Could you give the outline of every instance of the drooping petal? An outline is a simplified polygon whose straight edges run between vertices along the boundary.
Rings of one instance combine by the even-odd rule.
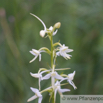
[[[54,89],[55,78],[53,77],[51,77],[52,86]]]
[[[78,89],[77,88],[73,82],[74,81],[68,80],[68,82],[72,85],[74,89]]]
[[[34,61],[38,56],[38,55],[34,57],[30,62],[30,63]]]
[[[41,54],[39,54],[39,61],[41,61]]]
[[[46,75],[42,78],[42,80],[49,79],[51,77],[51,73],[50,73]]]
[[[37,98],[37,96],[35,95],[33,96],[26,101],[29,102]]]
[[[38,98],[38,103],[41,103],[42,99],[42,96]]]
[[[30,74],[32,77],[39,78],[40,76],[40,74],[36,73],[34,74],[30,72]]]
[[[39,91],[41,89],[40,82],[41,82],[41,78],[39,78]]]
[[[54,99],[56,100],[57,89],[55,89],[54,94]]]

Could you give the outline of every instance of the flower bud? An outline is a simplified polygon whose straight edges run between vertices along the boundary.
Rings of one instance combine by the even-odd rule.
[[[56,29],[60,28],[61,24],[62,23],[58,22],[54,25],[54,28],[58,28]]]
[[[43,30],[40,31],[40,36],[43,37],[45,36],[45,31]]]

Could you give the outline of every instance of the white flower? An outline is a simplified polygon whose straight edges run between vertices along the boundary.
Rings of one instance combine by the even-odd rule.
[[[29,102],[37,98],[38,98],[38,103],[41,103],[42,99],[42,96],[38,89],[30,87],[30,88],[35,94],[35,95],[28,99],[27,102]]]
[[[51,25],[50,28],[47,30],[51,32],[53,29],[53,27]],[[53,31],[53,37],[57,32],[58,31],[57,29],[54,33]]]
[[[31,73],[30,71],[31,76],[37,78],[39,78],[39,83],[38,81],[39,85],[39,91],[40,89],[40,83],[42,79],[43,81],[42,76],[42,74],[48,71],[49,71],[51,70],[46,70],[44,71],[43,71],[39,73]]]
[[[40,36],[43,37],[44,37],[46,33],[51,32],[52,32],[53,28],[52,25],[47,31],[45,23],[38,17],[35,15],[31,13],[29,13],[38,19],[42,24],[44,28],[45,29],[40,31]],[[57,30],[54,32],[53,33],[54,36],[56,34],[58,30]]]
[[[38,51],[40,50],[32,49],[32,51],[28,51],[35,56],[30,62],[30,63],[33,62],[39,55],[39,61],[41,61],[41,54],[39,53],[44,52],[46,52],[44,50]]]
[[[42,78],[43,80],[48,79],[51,77],[53,77],[57,79],[60,79],[61,80],[65,78],[61,77],[56,71],[54,72],[50,72],[50,73],[46,75]]]
[[[75,71],[72,73],[68,74],[67,79],[67,81],[75,88],[73,89],[77,89],[77,88],[73,82],[72,80],[74,79]]]
[[[70,59],[71,55],[67,54],[68,53],[74,51],[72,49],[68,49],[67,45],[66,47],[65,44],[63,44],[63,46],[62,44],[60,48],[59,46],[59,51],[55,54],[58,56],[62,56],[66,59]]]
[[[54,89],[54,96],[56,100],[56,96],[57,90],[61,97],[62,96],[63,97],[62,93],[70,91],[70,89],[61,89],[60,84],[60,82],[58,80],[55,84]]]

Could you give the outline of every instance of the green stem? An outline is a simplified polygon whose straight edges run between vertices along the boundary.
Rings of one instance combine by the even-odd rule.
[[[51,68],[53,68],[53,37],[51,35]]]
[[[51,34],[51,64],[52,72],[54,72],[53,59],[53,36]],[[55,81],[53,77],[51,77],[52,88],[53,86],[54,88],[54,83]],[[52,103],[55,103],[55,100],[54,93],[53,91],[52,99]]]

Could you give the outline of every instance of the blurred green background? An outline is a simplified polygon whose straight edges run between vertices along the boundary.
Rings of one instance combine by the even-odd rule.
[[[39,31],[43,29],[42,25],[37,19],[30,15],[30,13],[33,13],[42,19],[45,23],[48,28],[53,25],[57,22],[61,22],[61,27],[58,32],[54,37],[54,43],[60,40],[61,44],[64,44],[74,50],[71,54],[72,58],[67,61],[63,57],[58,57],[57,62],[57,67],[60,68],[65,67],[63,68],[69,67],[72,69],[63,72],[67,74],[72,73],[75,69],[76,73],[74,80],[73,80],[76,85],[78,89],[74,90],[72,86],[66,84],[65,88],[70,88],[72,91],[66,94],[70,95],[78,95],[82,94],[93,95],[103,95],[103,0],[0,0],[0,103],[27,103],[27,99],[31,97],[34,93],[29,88],[32,87],[38,88],[38,80],[30,76],[30,72],[36,73],[40,67],[45,67],[49,68],[50,62],[49,55],[42,53],[42,60],[40,63],[37,58],[31,65],[29,62],[33,57],[29,52],[32,48],[38,49],[44,46],[50,48],[50,44],[48,38],[40,38]],[[43,93],[43,99],[42,103],[48,103],[49,98],[48,93]],[[43,89],[49,86],[50,81],[48,80],[43,81],[45,82],[41,82],[42,88]],[[59,102],[59,96],[57,93],[57,103]],[[37,103],[37,99],[30,103]]]

